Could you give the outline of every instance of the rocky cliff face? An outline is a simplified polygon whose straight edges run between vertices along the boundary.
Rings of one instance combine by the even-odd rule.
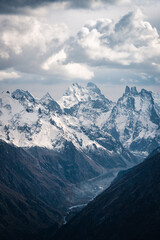
[[[159,146],[160,142],[160,126],[158,94],[156,95],[151,92],[142,89],[141,92],[138,92],[135,87],[130,88],[126,87],[125,93],[123,95],[117,102],[117,103],[113,108],[108,120],[104,126],[104,130],[109,132],[117,139],[121,142],[123,146],[133,153],[140,156],[142,154],[146,156],[157,147]]]
[[[57,174],[54,173],[55,170],[53,164],[50,166],[50,170],[46,169],[43,165],[47,166],[50,162],[46,159],[45,163],[41,159],[37,159],[23,149],[8,144],[0,140],[0,217],[0,236],[1,240],[14,239],[18,240],[23,239],[37,239],[39,232],[48,231],[51,227],[53,232],[63,223],[63,217],[65,213],[65,209],[70,201],[64,196],[71,194],[71,190],[68,183],[59,178]],[[52,155],[53,160],[56,157]]]

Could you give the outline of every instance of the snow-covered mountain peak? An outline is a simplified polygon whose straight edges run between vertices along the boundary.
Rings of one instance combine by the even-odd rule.
[[[138,92],[136,87],[134,86],[130,88],[129,86],[126,86],[124,95],[127,96],[134,96],[138,95]]]
[[[150,91],[148,91],[144,89],[142,89],[140,93],[141,97],[143,98],[147,98],[152,101],[153,101],[152,92]]]
[[[71,85],[61,99],[61,105],[64,109],[63,110],[57,102],[48,93],[39,100],[34,98],[28,91],[18,89],[11,94],[6,92],[1,93],[0,102],[0,135],[1,139],[10,141],[19,146],[41,146],[50,148],[61,149],[62,142],[67,141],[71,141],[78,149],[87,149],[94,145],[104,150],[103,148],[113,150],[113,139],[121,143],[125,147],[133,152],[152,151],[160,142],[160,134],[159,130],[160,122],[160,95],[144,90],[139,93],[135,87],[127,87],[123,95],[116,104],[108,100],[94,83],[88,83],[86,87],[81,86],[76,83]]]
[[[65,93],[59,102],[62,108],[68,108],[68,109],[81,102],[96,101],[102,101],[106,103],[104,104],[112,104],[112,102],[105,97],[101,92],[100,90],[94,83],[90,82],[89,82],[86,87],[81,86],[77,83],[72,84]]]
[[[155,108],[156,112],[160,119],[160,92],[155,92],[157,93],[152,93],[153,101],[154,99]]]
[[[44,99],[53,99],[49,93],[48,91],[41,99],[41,100]]]
[[[47,105],[50,101],[54,101],[50,94],[48,92],[40,99],[40,103],[43,104]]]
[[[82,88],[77,82],[72,84],[72,88],[77,89],[75,88],[81,89]]]
[[[159,128],[160,124],[160,109],[158,101],[159,97],[156,98],[153,93],[144,89],[138,92],[135,87],[130,88],[127,86],[123,95],[117,102],[116,106],[113,108],[105,127],[106,129],[110,129],[110,132],[117,138],[118,138],[123,145],[124,146],[132,151],[143,151],[147,154],[159,145],[159,140],[160,132]]]
[[[100,90],[94,83],[90,82],[87,84],[87,88],[88,90],[98,94],[99,95],[101,95],[101,91]]]
[[[154,100],[154,102],[160,106],[160,92],[154,92],[156,93],[152,93],[152,96]]]
[[[40,99],[39,103],[40,101],[40,104],[44,106],[46,110],[47,109],[48,111],[55,112],[61,114],[62,112],[62,111],[59,105],[51,96],[48,92]]]
[[[68,94],[68,96],[72,94],[74,94],[76,96],[80,95],[80,93],[83,94],[84,90],[84,88],[77,83],[74,83],[66,90],[67,91],[63,94],[67,96]]]
[[[133,87],[129,88],[128,85],[125,90],[125,92],[122,97],[118,99],[116,108],[119,108],[119,113],[126,112],[126,116],[127,115],[130,113],[129,110],[132,110],[132,115],[133,113],[134,112],[139,112],[144,114],[143,116],[145,115],[150,116],[151,114],[151,109],[155,107],[154,104],[153,93],[144,89],[142,89],[139,93],[136,88],[137,87]]]
[[[88,100],[88,90],[85,88],[81,86],[77,83],[73,83],[67,90],[64,94],[60,101],[59,102],[60,106],[63,108],[70,108],[75,105],[82,101],[84,101]]]
[[[32,112],[34,108],[37,104],[37,100],[27,91],[21,90],[22,89],[18,89],[14,91],[14,93],[13,91],[11,95],[13,99],[18,101],[20,104],[24,106],[26,111],[31,112]]]
[[[137,94],[138,96],[138,92],[135,86],[133,87],[131,87],[131,91],[132,95],[136,96]]]
[[[130,89],[129,86],[126,86],[125,91],[125,95],[129,94],[130,93]]]
[[[127,110],[131,109],[134,111],[140,111],[146,113],[151,110],[153,103],[154,100],[153,99],[152,92],[148,91],[144,89],[142,89],[139,93],[136,88],[137,87],[131,87],[126,86],[125,91],[125,92],[122,97],[118,99],[117,104],[117,106],[121,107],[121,108],[125,106],[127,109]]]
[[[12,93],[12,98],[13,98],[20,101],[20,102],[24,102],[26,100],[30,102],[35,102],[35,100],[33,96],[27,91],[21,90],[22,89],[18,89],[13,92]]]

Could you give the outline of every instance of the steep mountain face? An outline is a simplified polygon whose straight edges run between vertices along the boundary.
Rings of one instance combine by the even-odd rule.
[[[109,131],[111,135],[112,135],[122,143],[122,145],[134,154],[141,156],[141,155],[146,156],[157,147],[159,146],[160,142],[160,125],[159,108],[160,104],[159,99],[159,94],[154,94],[150,92],[143,89],[139,93],[135,87],[130,88],[126,87],[125,93],[123,95],[117,102],[117,103],[113,108],[111,113],[106,123],[103,127],[104,131]]]
[[[113,184],[85,208],[75,217],[64,226],[60,230],[55,237],[56,240],[70,239],[79,240],[83,239],[92,240],[129,240],[135,240],[139,239],[144,240],[160,239],[160,230],[159,226],[160,218],[160,209],[159,205],[160,197],[160,176],[159,172],[160,166],[160,149],[158,149],[150,155],[144,162],[122,174]]]
[[[66,142],[64,148],[61,152],[57,152],[49,149],[37,147],[33,147],[25,150],[29,153],[37,159],[38,159],[40,167],[41,167],[52,173],[60,179],[65,183],[72,184],[76,184],[98,176],[101,172],[101,167],[98,167],[95,162],[86,155],[76,149],[74,145],[70,142]]]
[[[53,99],[48,92],[47,94],[43,96],[40,100],[40,104],[50,111],[55,113],[62,114],[62,111],[58,103],[54,100]]]
[[[102,172],[109,168],[126,168],[137,163],[136,157],[140,160],[146,156],[155,148],[160,144],[160,95],[149,92],[143,89],[139,93],[135,87],[131,88],[127,87],[122,97],[115,104],[106,98],[95,84],[89,82],[86,87],[82,87],[76,83],[71,86],[66,92],[58,104],[48,93],[41,99],[35,99],[28,91],[16,90],[11,94],[8,92],[1,94],[0,103],[0,138],[4,140],[12,143],[20,147],[31,147],[36,146],[51,149],[58,152],[62,152],[65,148],[66,142],[71,142],[78,151],[81,151],[94,161],[102,170]]]
[[[89,82],[86,87],[83,87],[81,86],[77,83],[75,83],[71,86],[68,89],[64,94],[59,103],[60,104],[62,108],[70,109],[71,108],[75,105],[81,102],[92,102],[93,106],[93,108],[100,108],[105,112],[106,112],[110,109],[111,109],[114,104],[113,102],[109,100],[102,94],[100,90],[94,83],[90,82]]]
[[[154,99],[155,109],[157,114],[160,118],[160,93],[158,92],[156,93],[152,93],[153,101]]]
[[[115,103],[107,99],[101,92],[96,85],[89,82],[86,88],[74,83],[67,91],[58,104],[48,93],[40,99],[36,99],[27,91],[18,89],[12,93],[8,92],[2,92],[0,99],[0,138],[6,142],[15,146],[5,145],[6,143],[1,142],[1,165],[2,175],[0,183],[2,186],[1,199],[11,199],[11,205],[13,204],[18,211],[22,212],[21,205],[17,204],[18,199],[22,199],[27,208],[25,215],[26,221],[31,222],[31,235],[43,228],[44,232],[51,226],[51,222],[56,225],[65,223],[68,210],[73,206],[81,206],[88,202],[109,185],[119,171],[133,166],[144,159],[145,155],[151,152],[151,150],[160,144],[160,130],[159,126],[160,118],[160,95],[143,90],[139,94],[135,88],[127,88],[123,96]],[[2,229],[9,225],[8,221],[9,211],[12,211],[10,220],[14,222],[13,229],[9,229],[10,233],[17,231],[22,227],[17,216],[10,204],[4,207],[5,201],[2,201],[1,209],[8,209],[3,216],[2,221],[8,225],[2,225]],[[42,223],[39,217],[44,210],[45,214],[46,223]],[[38,208],[33,208],[32,201],[35,201],[37,206],[40,202],[40,214]],[[35,221],[31,220],[30,216],[34,216]],[[18,230],[14,226],[19,226]]]
[[[37,239],[39,232],[48,231],[50,227],[53,232],[63,223],[63,217],[66,211],[67,204],[69,204],[69,200],[65,197],[68,195],[72,196],[69,184],[58,177],[54,172],[54,168],[51,164],[49,171],[45,166],[49,165],[49,160],[42,161],[42,159],[37,159],[22,149],[6,143],[0,140],[0,238],[3,240],[14,239],[18,240],[27,239]],[[56,157],[52,155],[52,160]]]
[[[64,105],[66,101],[68,108],[62,109],[58,103],[56,103],[48,93],[42,98],[40,100],[36,99],[26,91],[21,90],[17,90],[11,94],[6,92],[2,94],[0,110],[1,108],[0,125],[1,134],[0,138],[6,141],[11,142],[20,147],[31,147],[35,146],[48,148],[61,153],[65,147],[65,142],[70,142],[80,151],[84,152],[87,156],[91,158],[104,169],[108,168],[108,166],[112,168],[117,167],[125,167],[128,165],[136,163],[136,159],[126,150],[124,148],[121,143],[112,136],[106,132],[102,134],[100,127],[95,123],[104,120],[104,116],[108,116],[108,112],[110,111],[114,104],[103,96],[99,89],[94,84],[89,83],[86,88],[81,87],[77,84],[73,84],[68,91],[68,95],[63,97]],[[76,104],[74,104],[74,98]]]
[[[89,201],[95,194],[95,185],[88,187],[85,191],[79,184],[87,181],[100,175],[102,169],[96,165],[96,163],[85,155],[77,150],[72,143],[66,142],[63,151],[59,153],[46,148],[35,147],[24,149],[8,144],[0,139],[0,217],[0,238],[5,240],[12,239],[35,239],[47,239],[49,232],[53,234],[56,229],[64,223],[64,218],[67,214],[69,207],[79,204],[83,204]]]
[[[85,88],[77,84],[73,84],[66,92],[58,104],[48,93],[40,99],[36,99],[27,91],[17,90],[12,93],[6,92],[2,92],[0,100],[0,138],[19,147],[27,148],[31,148],[35,147],[42,148],[43,154],[47,157],[44,148],[46,148],[52,152],[57,153],[57,160],[61,154],[65,156],[67,150],[68,154],[67,160],[69,166],[74,173],[70,180],[77,182],[78,177],[82,181],[97,177],[101,175],[105,175],[113,170],[114,174],[120,170],[130,167],[138,163],[137,158],[141,161],[149,153],[160,143],[160,135],[159,130],[160,115],[159,94],[154,94],[145,90],[138,93],[135,87],[131,88],[127,87],[125,92],[121,98],[115,103],[107,99],[96,85],[89,82]],[[72,161],[72,152],[79,153],[80,157],[75,156],[76,161]],[[86,175],[88,178],[80,176],[86,167]],[[84,160],[80,162],[75,162],[80,158]],[[62,169],[65,169],[63,164]]]
[[[102,94],[100,90],[96,85],[92,83],[88,83],[86,87],[82,87],[77,84],[73,84],[66,92],[62,98],[59,102],[62,108],[64,108],[65,113],[79,120],[79,125],[81,126],[81,130],[91,139],[97,140],[98,135],[100,139],[102,137],[101,132],[101,127],[105,122],[107,119],[115,103],[109,100]],[[109,133],[108,136],[109,138]]]

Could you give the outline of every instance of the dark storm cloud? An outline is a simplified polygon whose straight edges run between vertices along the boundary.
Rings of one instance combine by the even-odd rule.
[[[10,13],[17,13],[22,11],[27,7],[35,8],[41,6],[43,6],[50,3],[63,3],[63,2],[67,3],[68,8],[91,8],[94,6],[100,4],[98,3],[110,4],[114,4],[120,2],[124,0],[1,0],[0,3],[0,12],[1,14]]]
[[[46,3],[50,1],[39,0],[35,1],[37,0],[1,0],[0,3],[0,13],[4,14],[7,13],[14,13],[20,11],[18,10],[26,7],[33,7],[33,8]],[[55,0],[51,1],[54,2],[54,1]]]

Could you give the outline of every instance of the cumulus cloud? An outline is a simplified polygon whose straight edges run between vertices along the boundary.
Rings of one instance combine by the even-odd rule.
[[[0,81],[1,81],[5,79],[15,79],[20,78],[20,76],[17,72],[13,71],[8,72],[6,71],[0,71]]]
[[[160,39],[157,31],[145,18],[140,10],[136,10],[125,15],[116,23],[110,19],[104,18],[88,22],[78,33],[75,37],[71,37],[68,28],[65,23],[53,24],[49,24],[44,18],[40,18],[23,16],[5,16],[7,15],[0,16],[0,69],[5,72],[7,68],[12,68],[16,71],[23,73],[60,77],[64,79],[80,79],[89,80],[95,76],[94,71],[97,71],[98,67],[106,68],[123,69],[133,70],[138,73],[145,72],[153,76],[157,77],[160,71],[159,63],[160,61]]]
[[[144,16],[140,10],[138,10],[128,14],[121,18],[119,22],[115,24],[111,20],[107,19],[100,19],[87,25],[83,27],[81,31],[79,32],[77,41],[79,45],[83,50],[88,58],[89,59],[102,65],[111,64],[117,64],[123,66],[130,66],[136,64],[144,64],[151,63],[155,58],[155,61],[159,60],[160,52],[160,39],[158,33],[156,29],[152,27],[150,23],[144,20]]]
[[[52,76],[59,76],[68,79],[78,78],[86,80],[91,79],[94,75],[92,71],[89,70],[85,63],[79,63],[67,60],[67,54],[64,49],[68,47],[69,31],[66,25],[62,23],[58,24],[50,24],[43,20],[34,17],[18,16],[6,17],[8,16],[1,16],[0,21],[0,27],[1,31],[0,40],[0,63],[1,69],[13,68],[24,73],[29,73],[45,75]]]
[[[70,63],[66,64],[65,68],[67,72],[72,79],[78,78],[80,79],[89,80],[94,77],[94,73],[88,69],[88,68],[85,64],[73,63]]]
[[[42,65],[42,69],[46,70],[50,70],[50,69],[54,67],[52,66],[58,65],[56,66],[61,65],[62,65],[65,60],[66,60],[67,56],[63,48],[62,50],[61,50],[56,54],[54,54],[47,59]]]
[[[94,73],[88,69],[88,67],[84,64],[70,62],[68,63],[66,62],[67,58],[67,55],[63,48],[58,53],[51,56],[43,63],[41,67],[49,73],[51,74],[62,75],[65,79],[69,78],[70,79],[82,79],[87,80],[91,79],[94,75]]]
[[[62,44],[68,39],[68,27],[64,24],[57,24],[51,25],[44,21],[41,21],[33,17],[26,17],[19,16],[5,17],[1,16],[0,21],[0,27],[1,31],[0,40],[0,49],[2,58],[8,58],[13,54],[17,55],[21,55],[23,51],[27,48],[33,49],[37,48],[39,55],[46,53],[54,44],[57,48]]]

